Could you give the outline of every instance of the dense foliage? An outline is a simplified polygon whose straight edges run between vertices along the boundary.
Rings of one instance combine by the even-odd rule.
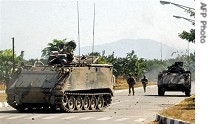
[[[127,53],[126,57],[123,58],[119,57],[120,58],[114,57],[114,53],[111,55],[106,56],[102,56],[103,60],[106,60],[106,62],[111,63],[113,64],[114,68],[114,74],[116,77],[121,76],[126,77],[129,73],[133,74],[136,78],[142,77],[142,75],[147,75],[148,79],[153,80],[157,80],[157,77],[158,73],[166,69],[175,62],[178,61],[183,61],[185,70],[190,70],[192,73],[194,75],[195,67],[195,54],[192,54],[192,52],[189,56],[185,54],[181,55],[179,55],[176,57],[172,59],[164,60],[152,59],[154,60],[146,60],[143,58],[138,58],[136,54],[135,56],[135,51],[132,50],[131,53]],[[194,80],[194,76],[193,75],[193,77]]]
[[[6,82],[4,81],[8,80],[9,75],[12,73],[13,61],[13,53],[11,49],[6,49],[4,50],[0,50],[0,82]],[[24,51],[21,51],[21,53],[18,57],[15,53],[14,56],[14,64],[15,66],[17,65],[21,65],[19,64],[23,61]]]

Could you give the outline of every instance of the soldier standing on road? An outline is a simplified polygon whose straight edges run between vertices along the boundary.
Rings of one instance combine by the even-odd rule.
[[[141,78],[141,82],[143,86],[144,92],[146,92],[146,87],[148,83],[148,80],[145,75],[144,75],[142,79]]]
[[[128,96],[132,95],[131,94],[131,90],[132,88],[133,97],[135,92],[134,91],[134,86],[136,83],[136,81],[134,77],[133,77],[130,73],[129,76],[127,80],[127,82],[129,86],[129,92]]]

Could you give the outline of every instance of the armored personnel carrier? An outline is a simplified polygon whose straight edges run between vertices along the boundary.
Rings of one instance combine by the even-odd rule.
[[[184,92],[186,96],[190,96],[191,90],[191,72],[189,71],[185,71],[183,67],[183,62],[175,62],[174,64],[168,67],[168,70],[165,70],[158,74],[158,84],[157,82],[158,90],[158,94],[159,96],[163,96],[165,93],[165,91],[179,91]]]
[[[72,52],[72,47],[76,47],[75,43],[72,41],[64,45],[64,49],[57,51],[53,51],[49,58],[47,66],[42,63],[43,62],[38,61],[32,66],[22,66],[16,69],[15,73],[12,74],[11,79],[6,90],[8,104],[17,110],[21,112],[42,111],[49,111],[53,110],[67,112],[75,112],[98,111],[102,111],[111,104],[113,93],[113,66],[109,64],[97,64],[97,57],[83,56],[74,56]]]

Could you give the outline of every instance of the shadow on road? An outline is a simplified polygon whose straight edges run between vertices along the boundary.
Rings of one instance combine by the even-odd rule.
[[[34,114],[32,113],[41,114],[52,114],[53,113],[54,114],[59,113],[63,113],[65,112],[56,111],[48,112],[44,112],[32,111],[28,112],[30,111],[22,112],[20,112],[16,110],[3,110],[5,111],[0,111],[0,113],[8,113],[12,114],[23,113]]]
[[[15,110],[3,110],[5,111],[0,111],[0,113],[12,113],[16,114],[17,113],[21,113]]]
[[[146,96],[151,96],[164,97],[188,97],[190,96],[180,95],[166,95],[162,96],[156,95],[143,95]]]

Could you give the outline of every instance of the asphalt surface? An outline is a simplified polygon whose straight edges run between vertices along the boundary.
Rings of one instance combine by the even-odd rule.
[[[186,98],[185,94],[181,92],[166,92],[165,96],[157,96],[157,86],[149,86],[146,93],[143,92],[143,87],[135,88],[135,96],[128,96],[128,90],[115,91],[112,103],[105,111],[101,112],[97,112],[75,113],[20,113],[12,108],[10,107],[0,107],[0,124],[36,124],[45,123],[56,124],[60,123],[64,124],[68,124],[72,123],[77,124],[106,124],[146,124],[150,122],[155,120],[157,112],[163,109],[173,105],[181,101]],[[194,82],[192,85],[192,94],[194,94]]]

